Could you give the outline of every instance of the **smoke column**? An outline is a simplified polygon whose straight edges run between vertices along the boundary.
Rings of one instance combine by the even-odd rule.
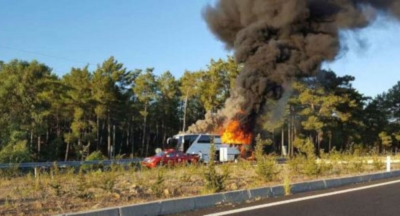
[[[374,21],[381,12],[392,16],[397,19],[400,17],[400,0],[219,0],[214,6],[208,5],[203,12],[204,19],[212,33],[225,44],[227,49],[234,50],[236,61],[244,65],[236,81],[236,88],[231,96],[227,101],[224,109],[215,114],[207,114],[205,120],[200,120],[189,128],[189,132],[213,132],[231,120],[239,120],[247,132],[253,132],[257,116],[263,111],[267,99],[277,100],[282,97],[285,85],[293,79],[315,75],[320,70],[321,64],[325,61],[334,61],[342,47],[339,34],[339,30],[357,30],[366,27]]]

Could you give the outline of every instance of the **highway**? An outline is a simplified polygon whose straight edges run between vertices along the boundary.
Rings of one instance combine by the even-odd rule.
[[[400,215],[400,178],[388,180],[348,187],[344,187],[330,190],[300,194],[288,196],[282,198],[268,199],[248,204],[244,204],[233,206],[228,206],[183,213],[175,215],[185,215],[189,216],[206,215],[210,216],[229,215],[243,216],[247,215],[258,216],[264,215],[283,216],[293,215],[300,216],[367,216],[393,216]]]

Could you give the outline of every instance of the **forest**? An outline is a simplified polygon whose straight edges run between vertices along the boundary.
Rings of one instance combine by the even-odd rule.
[[[152,155],[155,148],[164,148],[167,138],[181,131],[186,131],[190,125],[203,118],[207,112],[215,112],[222,108],[232,89],[235,85],[235,79],[241,68],[230,55],[225,59],[211,60],[204,70],[194,71],[185,71],[180,79],[175,77],[169,70],[158,76],[154,72],[154,68],[138,69],[128,69],[112,56],[97,66],[96,70],[90,71],[88,66],[81,68],[73,68],[61,77],[53,73],[51,67],[37,61],[13,60],[9,62],[0,61],[0,163],[12,162],[85,160],[91,153],[100,151],[107,158],[128,158]],[[255,131],[271,142],[268,152],[280,154],[282,146],[289,146],[287,150],[289,155],[294,155],[304,139],[311,139],[315,146],[316,153],[336,151],[363,154],[396,152],[400,135],[400,82],[374,98],[359,93],[351,84],[356,78],[350,75],[339,76],[332,71],[321,70],[316,76],[294,80],[282,99],[277,101],[269,100],[266,105],[268,111],[257,120],[261,130]]]

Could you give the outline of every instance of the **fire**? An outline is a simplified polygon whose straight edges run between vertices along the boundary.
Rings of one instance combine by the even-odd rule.
[[[222,134],[221,138],[223,143],[232,144],[250,144],[252,139],[252,135],[248,133],[247,133],[241,128],[240,123],[240,122],[236,120],[232,120],[222,132]]]

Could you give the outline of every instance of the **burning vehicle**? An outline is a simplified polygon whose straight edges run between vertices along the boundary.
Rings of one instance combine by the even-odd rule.
[[[202,161],[206,163],[212,158],[216,161],[224,162],[229,161],[234,161],[240,158],[251,159],[251,144],[253,137],[251,133],[241,126],[239,121],[231,121],[227,126],[219,129],[219,133],[186,133],[178,134],[167,140],[169,146],[188,154],[199,155]],[[214,156],[209,155],[212,142],[213,144],[214,142],[216,151]]]
[[[222,143],[221,135],[215,134],[178,134],[168,139],[168,145],[172,147],[173,146],[176,150],[184,152],[191,155],[196,155],[200,157],[202,161],[206,163],[212,158],[216,161],[226,162],[227,161],[233,161],[239,158],[240,152],[237,148],[232,145]],[[210,156],[210,149],[212,144],[214,142],[216,151],[214,156]]]

